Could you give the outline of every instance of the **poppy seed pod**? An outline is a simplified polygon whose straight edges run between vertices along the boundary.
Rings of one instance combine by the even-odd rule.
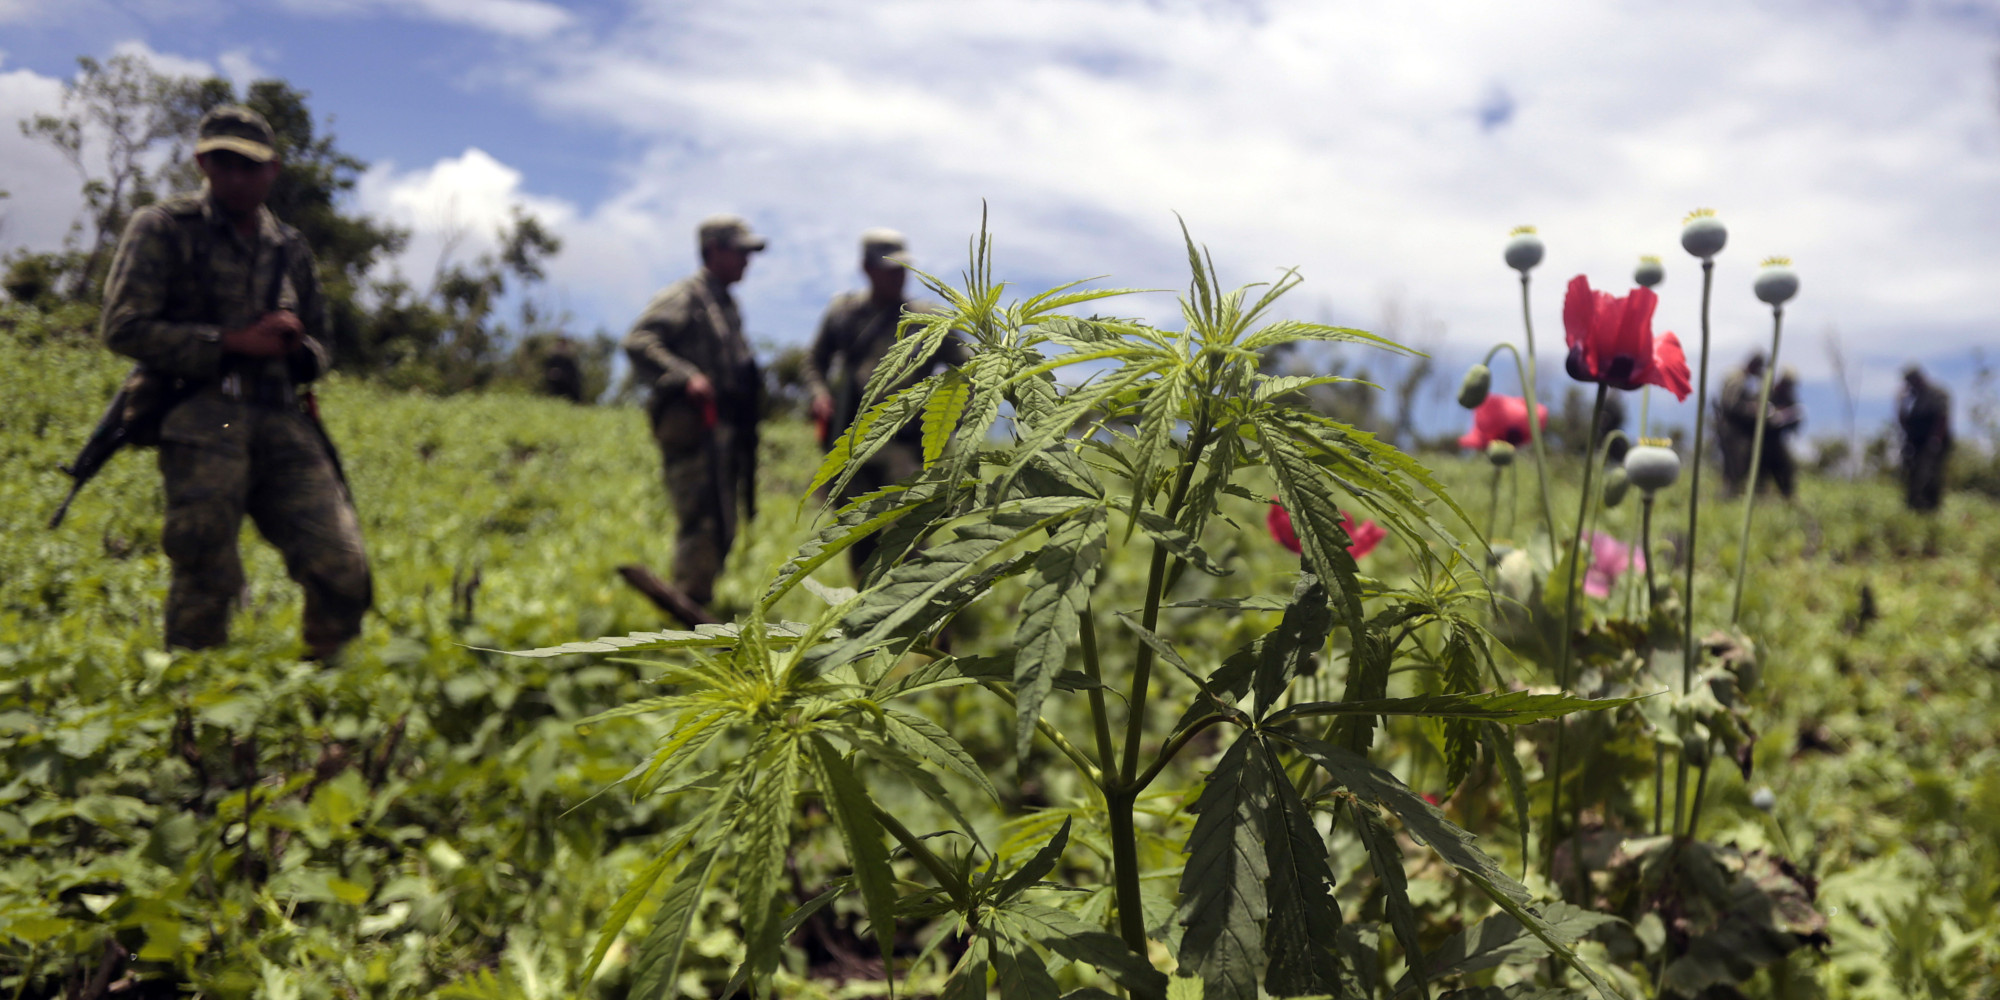
[[[1469,369],[1464,378],[1457,398],[1460,405],[1467,409],[1476,409],[1488,397],[1491,386],[1491,372],[1486,364],[1475,364]]]
[[[1622,465],[1615,465],[1606,471],[1603,494],[1603,503],[1606,508],[1616,508],[1621,504],[1629,489],[1631,478]]]
[[[1681,463],[1677,453],[1670,448],[1655,444],[1643,443],[1630,449],[1625,457],[1624,470],[1630,483],[1636,486],[1649,495],[1659,490],[1672,485],[1677,481]]]
[[[1692,213],[1685,222],[1681,237],[1682,246],[1690,254],[1705,260],[1711,258],[1722,250],[1727,240],[1727,229],[1710,209],[1700,209]]]
[[[1753,807],[1764,812],[1771,812],[1775,807],[1777,801],[1774,793],[1768,786],[1758,788],[1752,795],[1750,800]]]
[[[1494,440],[1487,445],[1486,455],[1490,463],[1496,467],[1505,467],[1511,465],[1515,458],[1516,450],[1513,444],[1503,440]]]
[[[1766,260],[1763,268],[1754,281],[1753,288],[1758,299],[1773,306],[1780,306],[1797,294],[1799,287],[1799,278],[1791,268],[1789,258],[1773,257]]]
[[[1544,254],[1544,246],[1533,226],[1521,226],[1512,231],[1511,238],[1505,247],[1504,258],[1509,266],[1525,274],[1540,263]]]
[[[1634,280],[1637,285],[1650,289],[1660,284],[1664,278],[1664,269],[1660,258],[1653,256],[1642,256],[1634,274]]]

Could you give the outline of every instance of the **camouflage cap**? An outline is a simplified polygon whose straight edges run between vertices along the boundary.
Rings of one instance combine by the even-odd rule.
[[[901,233],[888,228],[870,228],[861,235],[862,258],[864,267],[884,263],[896,266],[904,266],[907,262],[907,241]]]
[[[712,246],[749,251],[760,251],[766,248],[767,240],[753,232],[745,218],[732,214],[717,214],[704,219],[698,226],[699,246],[704,249]]]
[[[225,151],[239,154],[259,163],[269,162],[277,156],[273,129],[261,115],[247,107],[232,104],[219,106],[206,113],[198,124],[195,151],[198,155],[216,151]]]

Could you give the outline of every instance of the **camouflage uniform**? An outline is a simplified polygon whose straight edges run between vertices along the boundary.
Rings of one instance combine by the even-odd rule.
[[[761,406],[761,376],[744,335],[738,310],[726,284],[704,269],[667,287],[650,302],[622,343],[638,380],[654,387],[647,407],[653,434],[662,452],[665,482],[678,521],[673,570],[674,583],[698,603],[707,604],[737,531],[739,514],[755,482],[755,425]],[[696,373],[707,377],[714,389],[713,425],[703,407],[687,397],[686,385]]]
[[[356,635],[372,599],[371,578],[355,510],[314,418],[304,411],[294,386],[317,379],[327,368],[325,306],[311,251],[298,232],[259,207],[255,235],[244,239],[206,191],[171,198],[137,211],[125,230],[108,278],[101,328],[106,345],[180,387],[183,396],[161,422],[158,461],[164,480],[165,512],[161,544],[173,567],[164,626],[169,647],[208,648],[226,641],[231,606],[245,586],[237,542],[244,514],[283,555],[290,576],[305,590],[304,639],[313,652],[328,653]],[[223,353],[222,332],[255,323],[274,303],[297,314],[305,330],[304,344],[287,359],[256,360]]]
[[[1772,377],[1757,358],[1750,367],[1730,372],[1715,405],[1719,448],[1723,468],[1725,495],[1736,496],[1749,484],[1761,385],[1759,380]],[[1769,411],[1765,419],[1763,444],[1755,486],[1760,491],[1773,484],[1784,498],[1796,495],[1797,466],[1787,442],[1803,419],[1798,402],[1796,373],[1788,368],[1777,375],[1770,392]]]
[[[1951,403],[1948,391],[1927,378],[1916,368],[1905,370],[1905,385],[1897,401],[1897,419],[1902,434],[1901,469],[1907,508],[1918,511],[1935,511],[1941,503],[1947,461],[1953,441],[1950,426]]]
[[[542,362],[543,377],[542,390],[545,394],[569,400],[574,403],[581,403],[583,399],[582,374],[574,344],[566,337],[560,337],[552,344]]]
[[[804,376],[810,393],[827,395],[835,404],[826,439],[829,445],[857,418],[862,398],[874,371],[897,340],[898,327],[905,312],[930,313],[939,311],[937,305],[902,297],[890,304],[877,303],[869,289],[842,293],[833,299],[823,317],[808,358]],[[856,472],[839,498],[841,502],[912,476],[922,468],[921,423],[911,420]],[[948,337],[935,353],[905,379],[885,391],[884,397],[931,375],[944,366],[962,364],[969,358],[965,345],[956,336]],[[901,251],[901,239],[886,231],[871,231],[883,234],[877,243],[864,238],[864,259],[880,255],[886,246]],[[849,548],[850,561],[858,569],[876,547],[871,537]]]

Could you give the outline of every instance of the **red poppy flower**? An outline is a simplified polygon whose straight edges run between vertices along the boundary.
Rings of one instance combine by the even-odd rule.
[[[1350,513],[1343,512],[1341,525],[1351,539],[1347,549],[1354,558],[1359,559],[1369,554],[1386,536],[1387,531],[1371,519],[1357,524]]]
[[[1302,543],[1298,537],[1287,509],[1279,502],[1272,500],[1267,515],[1267,526],[1274,540],[1295,554],[1302,552]]]
[[[1369,554],[1386,536],[1386,531],[1371,519],[1357,524],[1349,513],[1342,512],[1341,525],[1351,539],[1347,549],[1354,558],[1359,559]],[[1302,547],[1288,510],[1274,498],[1267,513],[1267,526],[1274,540],[1294,553],[1302,553]]]
[[[1520,397],[1493,394],[1488,396],[1473,412],[1474,422],[1472,429],[1458,440],[1462,448],[1483,449],[1497,439],[1518,446],[1530,441],[1526,401]],[[1547,405],[1538,404],[1536,409],[1542,427],[1546,428],[1548,420]]]
[[[1569,352],[1566,367],[1572,378],[1628,391],[1647,385],[1657,385],[1674,393],[1677,399],[1684,400],[1691,391],[1688,363],[1677,337],[1669,332],[1654,336],[1651,325],[1658,298],[1650,289],[1638,288],[1623,298],[1592,290],[1586,278],[1580,274],[1570,281],[1564,303],[1564,319]]]

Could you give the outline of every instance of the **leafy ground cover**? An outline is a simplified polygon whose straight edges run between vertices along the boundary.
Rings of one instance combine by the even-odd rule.
[[[54,534],[40,527],[67,484],[58,473],[123,370],[116,360],[40,314],[6,306],[0,359],[0,709],[0,988],[20,996],[195,992],[217,996],[622,996],[631,986],[634,944],[652,931],[649,899],[587,983],[581,973],[616,898],[665,845],[683,800],[604,791],[655,750],[658,734],[639,718],[578,722],[656,692],[651,667],[608,658],[521,659],[488,652],[664,627],[661,617],[615,578],[618,563],[665,561],[672,527],[639,413],[501,395],[426,398],[336,379],[323,396],[331,428],[343,446],[377,574],[378,610],[353,656],[336,671],[297,663],[297,596],[273,554],[245,532],[249,585],[231,647],[202,655],[160,652],[158,614],[167,571],[158,547],[158,483],[147,453],[120,456]],[[1955,496],[1936,519],[1906,515],[1886,483],[1807,480],[1798,504],[1764,508],[1744,625],[1762,640],[1752,774],[1717,767],[1701,832],[1709,840],[1785,855],[1816,884],[1828,945],[1795,953],[1743,985],[1749,996],[1977,997],[2000,986],[2000,739],[1992,726],[2000,669],[2000,518],[1991,502]],[[1014,867],[1027,862],[1059,831],[1109,857],[1073,771],[1014,760],[1015,718],[945,691],[922,704],[993,781],[999,806],[956,786],[970,825]],[[776,424],[767,436],[764,519],[744,536],[719,590],[724,610],[750,608],[771,568],[802,550],[814,528],[792,515],[819,458],[804,426]],[[882,970],[860,903],[844,898],[797,926],[777,977],[783,995],[875,995]],[[1175,600],[1239,598],[1297,574],[1298,560],[1267,536],[1261,504],[1232,497],[1210,546],[1232,576],[1185,575]],[[1224,747],[1184,757],[1136,806],[1143,857],[1170,876],[1194,821],[1187,809]],[[680,992],[705,997],[722,989],[744,952],[730,894],[715,891],[695,911]],[[1430,954],[1491,909],[1482,897],[1413,849],[1405,875]],[[1446,801],[1445,811],[1519,872],[1519,834],[1502,780],[1486,774]],[[1414,720],[1388,726],[1374,757],[1419,792],[1447,789],[1439,727]],[[836,831],[811,805],[786,873],[801,904],[848,874]],[[1381,881],[1352,832],[1331,845],[1341,910],[1387,927]],[[968,646],[1012,634],[1024,591],[1006,581],[959,616],[953,639]],[[933,946],[911,985],[938,984],[954,945],[911,919],[893,947],[905,965]],[[1734,544],[1705,529],[1697,583],[1709,608],[1726,601]],[[1086,853],[1046,877],[1089,895],[1077,912],[1108,914],[1112,887]],[[1203,642],[1224,653],[1274,626],[1275,611],[1205,618]],[[1456,497],[1485,498],[1490,472],[1481,460],[1426,458]],[[1143,603],[1147,566],[1111,560],[1099,591],[1117,607]],[[1416,568],[1392,540],[1363,561],[1368,575],[1396,581]],[[1640,767],[1590,772],[1631,801],[1650,797]],[[800,589],[772,615],[809,620],[821,600]],[[1603,516],[1601,529],[1630,538],[1638,511],[1632,502]],[[934,805],[915,795],[889,802],[914,828]],[[1534,738],[1522,739],[1528,782],[1543,787]],[[1584,941],[1584,957],[1615,967],[1610,943]],[[1520,973],[1503,967],[1464,981],[1504,986]],[[1172,877],[1146,879],[1161,905],[1173,905]],[[829,587],[848,582],[838,559],[819,574]],[[1085,734],[1088,718],[1056,716],[1057,729]],[[1508,524],[1532,523],[1528,488]],[[1684,523],[1664,494],[1659,523]],[[1103,985],[1078,966],[1071,986]]]

